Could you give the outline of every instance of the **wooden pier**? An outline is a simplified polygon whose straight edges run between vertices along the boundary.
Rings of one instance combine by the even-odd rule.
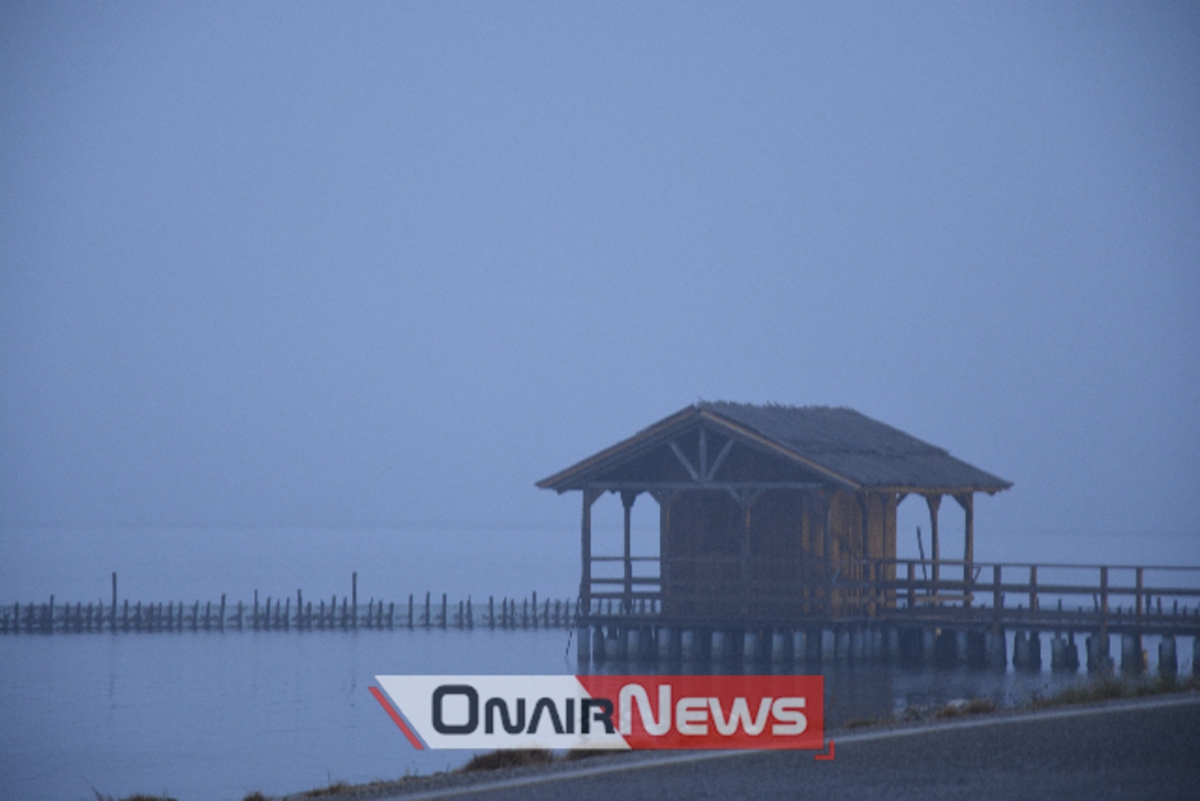
[[[470,596],[451,602],[447,595],[425,592],[422,598],[410,593],[401,603],[371,598],[363,605],[357,599],[357,573],[352,576],[352,593],[347,596],[306,600],[302,589],[293,596],[260,598],[256,590],[252,601],[229,602],[224,593],[217,602],[133,602],[118,599],[114,572],[112,600],[60,604],[52,594],[46,603],[16,603],[0,607],[0,634],[136,632],[321,631],[364,629],[475,629],[568,629],[577,624],[582,612],[577,599],[539,599],[536,592],[524,598],[488,597],[485,606],[476,605]]]
[[[1192,638],[1192,670],[1200,666],[1200,567],[965,562],[961,560],[811,560],[782,568],[786,575],[830,576],[828,580],[799,583],[771,579],[779,563],[751,561],[748,581],[731,580],[714,591],[712,579],[690,583],[675,576],[671,594],[661,592],[666,579],[656,557],[592,557],[586,615],[580,620],[579,657],[583,662],[619,659],[737,664],[813,665],[878,661],[1039,669],[1043,662],[1042,636],[1047,634],[1051,668],[1113,668],[1111,638],[1118,637],[1121,668],[1136,672],[1144,665],[1143,637],[1160,639],[1159,663],[1168,674],[1178,668],[1177,637]],[[614,563],[621,563],[621,576],[596,576]],[[676,558],[670,570],[686,573],[687,564]]]

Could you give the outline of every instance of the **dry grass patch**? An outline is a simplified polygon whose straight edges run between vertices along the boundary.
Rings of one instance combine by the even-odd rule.
[[[616,752],[606,749],[570,749],[564,753],[561,759],[564,761],[574,761],[614,754]]]
[[[972,698],[968,699],[958,699],[948,703],[935,713],[934,717],[940,719],[946,719],[978,714],[988,714],[996,711],[996,704],[989,699]]]
[[[319,788],[308,791],[303,794],[305,798],[312,798],[345,794],[357,789],[345,781],[339,781],[324,788]]]
[[[549,749],[529,749],[525,750],[499,750],[474,756],[460,771],[464,773],[497,770],[550,763],[554,761],[554,754]]]
[[[1139,681],[1125,680],[1113,672],[1105,674],[1071,684],[1048,696],[1037,696],[1028,705],[1034,709],[1065,705],[1096,702],[1168,693],[1200,690],[1200,677],[1193,676],[1182,679],[1171,675],[1159,675],[1155,678],[1144,678]]]

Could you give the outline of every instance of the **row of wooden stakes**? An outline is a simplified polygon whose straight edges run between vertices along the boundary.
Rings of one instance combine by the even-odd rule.
[[[511,629],[568,628],[580,617],[579,600],[545,599],[539,603],[537,592],[522,600],[489,596],[485,609],[475,608],[470,597],[451,606],[445,593],[438,604],[427,591],[422,605],[410,593],[407,604],[371,600],[363,606],[344,596],[339,607],[336,595],[329,600],[306,601],[298,590],[294,608],[290,598],[268,599],[260,605],[256,591],[254,603],[228,604],[224,594],[218,603],[196,601],[189,605],[182,602],[105,604],[101,602],[57,604],[53,595],[47,603],[14,604],[0,608],[0,633],[29,633],[127,631],[139,632],[253,630],[322,630],[418,628],[446,628],[469,629],[477,627]]]

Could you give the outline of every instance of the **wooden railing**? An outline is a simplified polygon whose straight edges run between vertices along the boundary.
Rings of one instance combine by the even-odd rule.
[[[776,559],[711,556],[670,559],[664,566],[657,557],[634,557],[626,566],[624,557],[593,557],[593,576],[588,588],[593,612],[615,609],[622,614],[644,613],[670,617],[763,618],[828,617],[889,617],[985,619],[1000,616],[1006,620],[1122,622],[1142,620],[1200,622],[1200,567],[1156,566],[1114,566],[1077,564],[966,562],[960,560],[878,559]],[[623,575],[604,575],[605,569],[620,565]]]

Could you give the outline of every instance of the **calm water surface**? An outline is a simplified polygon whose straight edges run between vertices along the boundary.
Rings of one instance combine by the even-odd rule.
[[[578,670],[565,631],[359,630],[355,632],[217,632],[0,635],[0,778],[5,796],[26,799],[95,799],[91,788],[118,797],[139,792],[169,794],[182,800],[237,799],[256,789],[275,796],[340,781],[363,782],[454,768],[469,759],[470,752],[415,752],[368,692],[376,674],[435,673],[573,674]],[[260,595],[292,596],[299,587],[309,600],[349,594],[349,573],[359,572],[359,598],[402,602],[427,590],[486,603],[486,595],[571,597],[577,577],[577,538],[571,533],[537,535],[538,548],[527,548],[528,537],[511,532],[407,532],[381,531],[8,529],[0,533],[0,603],[44,601],[53,593],[61,603],[110,599],[112,570],[120,573],[121,597],[144,601],[217,600],[223,591],[233,603]],[[867,666],[827,672],[827,715],[833,723],[974,695],[1013,704],[1069,679],[1049,674],[916,670]],[[1140,560],[1119,559],[1127,539],[1092,538],[1091,561],[1197,564],[1200,558],[1193,538],[1143,538]],[[980,559],[1064,559],[1065,553],[1038,554],[1034,542],[1008,541],[1009,554],[980,554]],[[1181,665],[1191,652],[1187,639],[1179,643]],[[1145,646],[1153,663],[1157,642],[1148,637]],[[641,667],[611,666],[622,672],[644,672]],[[1048,638],[1043,638],[1044,664],[1049,665]]]
[[[575,661],[566,657],[566,631],[415,630],[388,631],[21,635],[0,637],[0,775],[13,799],[93,799],[91,788],[119,797],[137,792],[166,793],[180,799],[239,799],[255,789],[274,795],[302,791],[341,780],[357,783],[414,772],[429,773],[462,765],[470,752],[415,752],[368,692],[376,674],[435,673],[573,674]],[[990,697],[1001,703],[1018,703],[1068,680],[1061,675],[959,670],[943,671],[868,666],[827,671],[827,715],[831,723],[888,714],[908,706],[939,704],[958,697]],[[637,666],[613,666],[619,672],[644,672]]]

